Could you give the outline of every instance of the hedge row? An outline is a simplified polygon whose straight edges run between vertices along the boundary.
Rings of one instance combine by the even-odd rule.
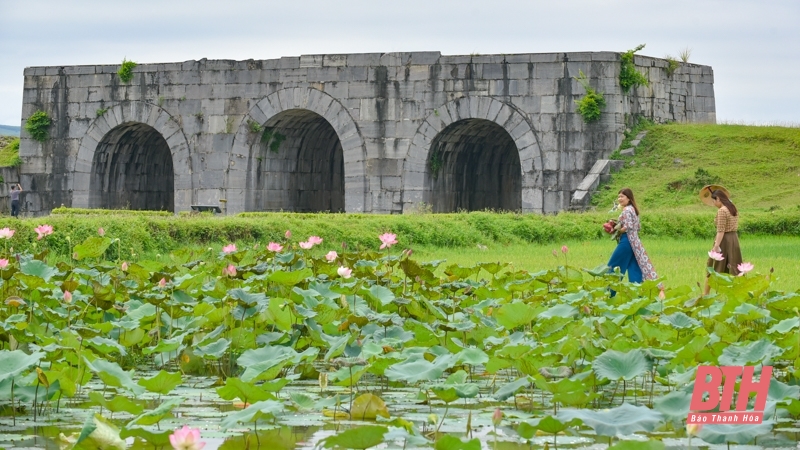
[[[51,252],[67,256],[72,246],[97,233],[98,228],[103,227],[108,237],[120,239],[119,246],[123,255],[131,253],[164,253],[188,245],[206,245],[234,242],[265,242],[282,240],[286,230],[291,230],[295,241],[311,235],[321,236],[328,245],[346,243],[349,248],[366,248],[379,246],[378,235],[385,232],[396,232],[401,246],[471,247],[477,244],[557,243],[569,240],[589,240],[605,238],[601,224],[612,216],[605,213],[567,213],[548,215],[476,212],[472,213],[403,215],[263,213],[246,213],[230,217],[216,217],[205,215],[170,215],[106,212],[92,213],[61,208],[58,213],[47,217],[16,220],[8,218],[0,219],[0,227],[10,227],[16,230],[15,235],[7,244],[26,247],[37,242],[35,227],[42,224],[52,225],[56,231],[45,242]],[[706,212],[649,211],[642,215],[642,235],[649,237],[693,238],[713,238],[713,209]],[[800,212],[777,211],[773,212],[745,212],[740,221],[740,234],[779,235],[800,236]],[[108,252],[115,255],[118,250],[116,243]]]

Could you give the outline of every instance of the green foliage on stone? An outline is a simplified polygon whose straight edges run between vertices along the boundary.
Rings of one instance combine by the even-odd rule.
[[[250,132],[254,133],[258,133],[262,130],[262,126],[257,122],[252,120],[248,120],[247,125]]]
[[[436,150],[430,152],[429,165],[430,173],[435,180],[438,176],[438,173],[441,168],[443,164],[442,157],[442,153]]]
[[[668,54],[665,58],[668,64],[667,68],[666,69],[668,77],[671,77],[674,73],[680,66],[680,63],[673,57],[669,55]]]
[[[637,70],[634,63],[634,54],[645,47],[645,44],[641,44],[635,48],[621,54],[621,61],[620,74],[619,78],[623,93],[627,93],[632,87],[643,86],[647,86],[649,82],[645,75]]]
[[[261,142],[267,146],[271,152],[276,153],[278,152],[281,144],[286,138],[286,136],[274,130],[274,128],[268,127],[263,127],[263,133],[261,138]]]
[[[31,115],[30,117],[26,122],[25,129],[33,139],[42,142],[48,139],[49,135],[49,128],[52,122],[49,116],[46,112],[40,110]]]
[[[96,116],[99,117],[105,114],[108,110],[108,108],[100,108],[96,110]]]
[[[583,72],[579,70],[579,75],[576,79],[586,91],[586,95],[576,102],[578,106],[578,112],[583,118],[586,123],[598,121],[601,115],[601,110],[606,107],[606,103],[603,94],[598,92],[590,86],[588,80]]]
[[[117,73],[118,73],[119,77],[122,82],[127,83],[131,81],[133,77],[133,70],[137,65],[137,63],[123,59],[123,61]]]

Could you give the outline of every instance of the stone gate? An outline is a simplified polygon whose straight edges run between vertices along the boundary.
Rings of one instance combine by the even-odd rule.
[[[247,61],[211,60],[136,65],[131,82],[121,82],[117,65],[26,68],[21,122],[40,109],[53,119],[48,140],[38,143],[22,131],[20,178],[26,190],[22,207],[32,214],[42,214],[58,206],[186,211],[194,204],[226,206],[228,214],[246,211],[309,211],[403,213],[422,207],[438,212],[490,209],[545,213],[567,209],[573,193],[596,161],[606,157],[622,142],[625,127],[638,115],[659,122],[715,122],[715,105],[711,67],[684,63],[671,73],[666,60],[637,56],[634,62],[650,83],[624,94],[619,86],[620,56],[619,52],[449,56],[434,52],[318,55]],[[584,72],[593,88],[604,94],[607,104],[599,121],[587,125],[576,111],[576,103],[586,92],[574,77]]]

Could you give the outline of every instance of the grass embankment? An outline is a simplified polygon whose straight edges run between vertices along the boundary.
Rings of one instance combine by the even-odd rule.
[[[593,198],[593,204],[608,210],[621,187],[631,187],[644,213],[656,209],[709,210],[698,199],[698,192],[704,185],[712,183],[721,184],[730,190],[734,203],[746,212],[752,210],[797,210],[800,203],[800,128],[770,127],[731,125],[670,124],[644,127],[650,130],[638,147],[635,156],[620,158],[629,161],[623,170],[613,175],[610,183],[602,187]]]
[[[4,136],[0,136],[0,167],[15,167],[20,165],[22,161],[19,156],[19,151],[20,139]]]
[[[565,244],[570,248],[569,265],[592,268],[606,262],[614,246],[599,225],[611,215],[602,212],[584,213],[565,213],[553,216],[483,213],[403,215],[250,213],[235,217],[189,216],[173,216],[168,213],[152,214],[137,211],[99,212],[59,209],[50,217],[18,220],[0,220],[0,227],[10,226],[18,231],[7,245],[25,248],[35,243],[38,250],[46,246],[54,257],[68,258],[74,246],[103,227],[107,236],[120,239],[120,244],[108,248],[107,258],[116,260],[118,250],[122,259],[135,261],[141,258],[169,259],[169,252],[182,248],[204,253],[209,246],[217,252],[224,243],[236,242],[240,247],[269,241],[284,242],[285,230],[292,230],[294,243],[313,235],[321,236],[325,241],[320,250],[341,250],[343,242],[350,249],[375,249],[379,246],[378,235],[388,231],[398,234],[398,248],[414,248],[417,260],[447,259],[449,263],[469,265],[482,261],[512,262],[518,268],[536,271],[564,263],[562,256],[557,262],[550,253]],[[667,277],[671,284],[693,285],[702,279],[705,257],[713,237],[713,209],[707,208],[696,212],[652,211],[643,216],[643,240],[660,274]],[[792,290],[800,286],[800,255],[796,250],[800,241],[800,213],[788,211],[754,212],[742,217],[741,237],[744,256],[763,272],[774,266],[781,280],[778,288]],[[47,223],[57,231],[43,242],[36,241],[35,226]]]
[[[48,245],[54,252],[68,254],[69,247],[96,233],[99,227],[103,227],[109,235],[120,238],[122,248],[131,249],[136,253],[149,252],[165,252],[188,245],[220,244],[237,241],[248,242],[279,241],[287,229],[294,233],[296,240],[318,234],[329,243],[339,245],[344,242],[351,248],[372,248],[377,242],[378,234],[389,231],[397,234],[401,245],[406,247],[473,248],[478,244],[489,246],[511,246],[523,244],[554,244],[569,241],[583,241],[607,239],[600,225],[612,215],[602,212],[543,215],[480,212],[455,214],[391,215],[264,213],[248,213],[233,217],[152,215],[139,212],[105,212],[94,214],[73,214],[71,209],[56,209],[51,217],[16,220],[0,219],[0,227],[10,226],[18,230],[12,242],[28,245],[35,242],[35,227],[44,223],[53,225],[58,232],[48,238]],[[697,212],[652,211],[642,216],[642,237],[647,238],[711,239],[714,233],[712,208]],[[743,216],[740,227],[742,235],[777,235],[800,236],[800,213],[792,211],[751,213]]]

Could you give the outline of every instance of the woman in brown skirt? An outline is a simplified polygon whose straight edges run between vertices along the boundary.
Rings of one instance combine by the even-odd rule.
[[[738,237],[738,221],[739,217],[737,209],[723,190],[717,189],[712,192],[711,198],[718,211],[715,219],[716,231],[717,229],[715,240],[711,251],[721,253],[723,257],[721,260],[717,260],[709,258],[707,263],[707,267],[713,267],[717,273],[728,273],[735,276],[739,275],[739,270],[737,266],[742,263],[742,257]],[[706,295],[710,292],[710,288],[708,280],[709,274],[706,279],[704,294]]]

